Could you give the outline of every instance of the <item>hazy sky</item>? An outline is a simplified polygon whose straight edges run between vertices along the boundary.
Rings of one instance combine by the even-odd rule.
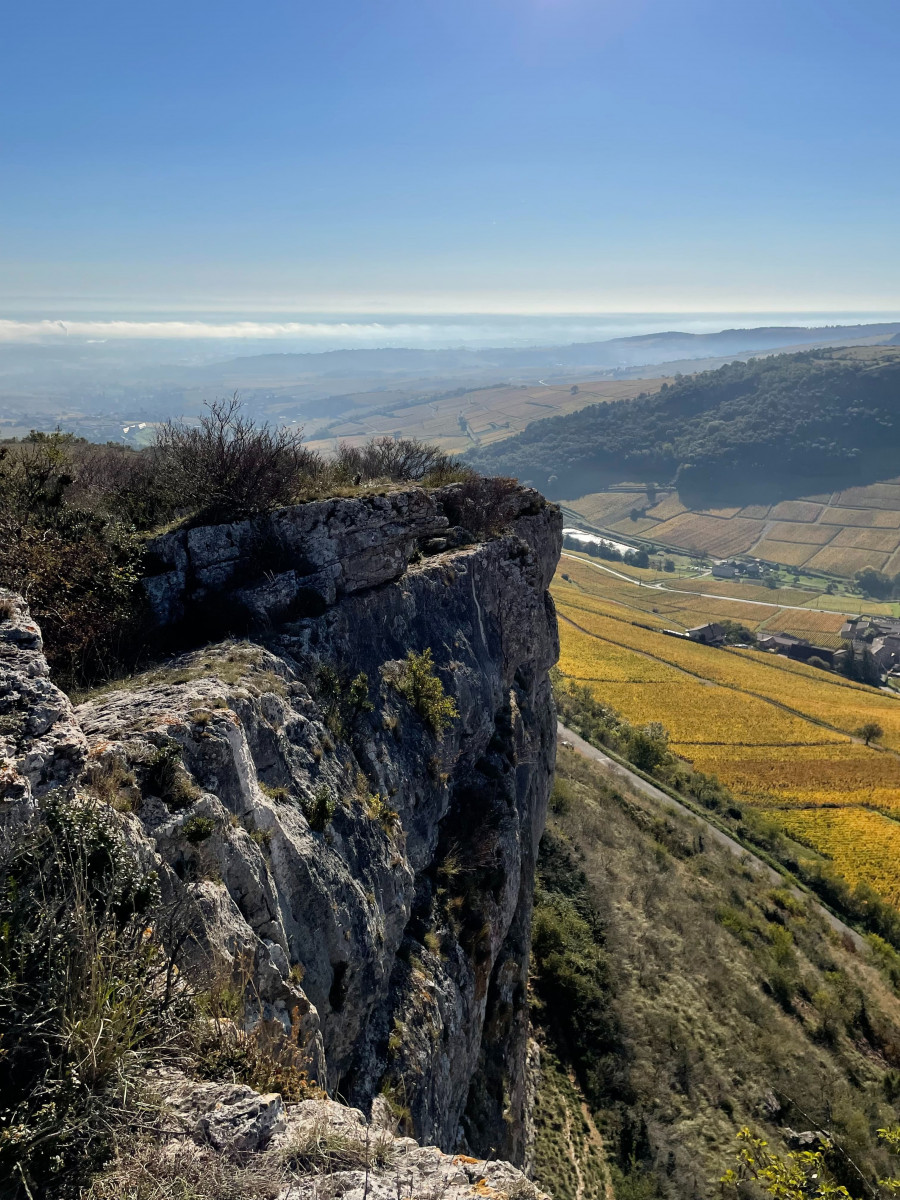
[[[157,0],[153,3],[32,0],[6,7],[0,57],[3,115],[0,138],[0,303],[3,314],[150,311],[471,311],[900,309],[900,4],[895,0],[321,0]]]

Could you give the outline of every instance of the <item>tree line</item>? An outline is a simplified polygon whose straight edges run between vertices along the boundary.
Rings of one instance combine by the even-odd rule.
[[[729,364],[718,369],[664,383],[660,391],[633,399],[589,406],[577,412],[532,423],[517,436],[470,452],[466,459],[484,473],[516,476],[555,497],[581,495],[627,479],[677,485],[681,500],[690,507],[774,500],[870,482],[895,475],[900,439],[900,357],[871,361],[841,358],[840,351],[813,351]]]

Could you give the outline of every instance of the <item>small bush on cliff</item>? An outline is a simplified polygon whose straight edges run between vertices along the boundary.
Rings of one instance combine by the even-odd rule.
[[[344,443],[339,447],[333,466],[336,476],[361,481],[388,480],[394,482],[428,482],[433,486],[471,477],[474,473],[437,448],[417,439],[383,436],[375,438],[365,445],[356,447]]]
[[[196,815],[186,819],[181,826],[181,834],[191,845],[198,845],[210,838],[216,830],[216,823],[212,818]]]
[[[363,715],[374,711],[374,705],[369,698],[369,681],[366,672],[360,672],[352,678],[328,664],[321,664],[316,671],[316,687],[317,697],[323,709],[326,728],[336,738],[340,739],[352,734]]]
[[[427,647],[420,655],[410,650],[392,682],[397,691],[405,698],[439,738],[459,715],[455,701],[446,692],[442,682],[435,672],[431,648]]]
[[[325,784],[320,784],[315,790],[311,799],[304,798],[301,802],[304,814],[312,830],[316,832],[322,832],[326,829],[332,818],[336,809],[336,801],[329,787]]]
[[[145,765],[143,775],[144,791],[162,799],[171,810],[178,810],[187,807],[201,796],[200,788],[191,779],[183,765],[181,757],[181,749],[177,742],[171,741],[155,750]]]
[[[259,998],[254,986],[252,964],[238,960],[230,970],[210,979],[208,987],[196,995],[192,1007],[193,1023],[190,1037],[197,1073],[203,1079],[241,1082],[263,1093],[276,1091],[289,1103],[323,1097],[322,1089],[309,1081],[302,1052],[303,1036],[298,1007],[292,1009],[290,1034],[278,1020],[257,1019],[249,1028],[245,1018],[248,995],[253,1009],[259,1008]]]
[[[480,537],[495,536],[508,526],[513,510],[513,500],[520,487],[516,479],[502,477],[482,478],[473,474],[461,482],[445,505],[448,517],[452,525],[460,526]]]

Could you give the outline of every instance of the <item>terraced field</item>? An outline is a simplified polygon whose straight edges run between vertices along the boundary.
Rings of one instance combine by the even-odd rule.
[[[719,777],[737,796],[769,813],[796,838],[829,857],[849,880],[867,879],[885,897],[900,903],[900,699],[798,662],[753,650],[710,648],[667,635],[662,630],[727,616],[753,627],[786,628],[791,617],[832,626],[843,618],[815,612],[792,612],[778,606],[699,597],[690,590],[666,592],[616,579],[587,561],[565,557],[552,589],[560,618],[561,650],[560,667],[564,674],[588,685],[597,696],[637,725],[660,721],[669,732],[672,750],[701,770]],[[877,721],[885,731],[881,746],[865,746],[853,732],[867,720]],[[836,632],[808,630],[816,636],[837,638]]]
[[[848,578],[866,566],[892,573],[900,572],[900,478],[827,495],[782,502],[774,506],[753,505],[742,508],[689,511],[680,502],[676,492],[649,493],[644,489],[597,493],[564,503],[593,524],[625,536],[632,533],[685,551],[723,557],[743,553],[771,562]]]

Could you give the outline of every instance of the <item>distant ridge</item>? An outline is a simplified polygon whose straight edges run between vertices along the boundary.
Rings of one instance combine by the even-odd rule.
[[[769,352],[788,347],[823,346],[900,337],[900,322],[812,327],[782,326],[725,330],[705,335],[671,331],[557,346],[537,347],[501,347],[481,349],[417,349],[403,348],[353,349],[292,353],[271,353],[236,358],[190,369],[193,380],[226,377],[240,383],[242,369],[257,382],[264,378],[273,382],[312,375],[368,371],[390,375],[412,371],[429,375],[470,370],[540,371],[607,370],[676,361]]]

